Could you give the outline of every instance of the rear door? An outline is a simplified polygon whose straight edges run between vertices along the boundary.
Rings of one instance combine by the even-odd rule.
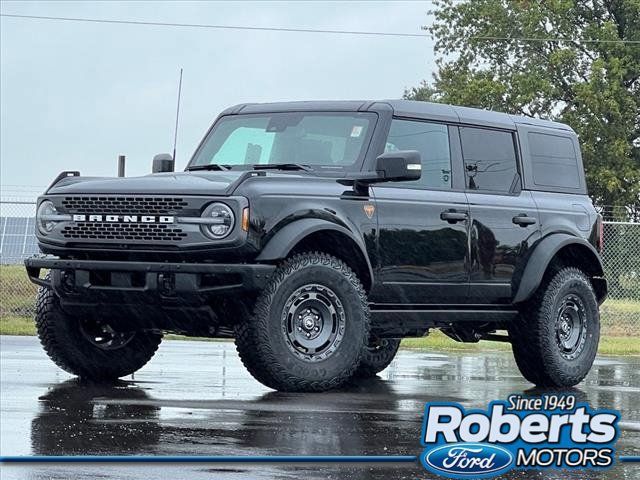
[[[419,181],[378,184],[372,190],[376,201],[379,224],[378,250],[380,281],[370,297],[374,303],[411,304],[438,304],[463,303],[467,299],[468,281],[468,206],[464,188],[461,159],[457,137],[457,128],[444,124],[425,121],[394,119],[391,124],[385,151],[402,150],[418,150],[422,155],[422,177]],[[450,142],[452,134],[455,141]]]
[[[509,303],[512,297],[512,283],[524,265],[526,256],[531,246],[540,236],[538,212],[531,193],[522,189],[522,178],[518,152],[517,136],[514,131],[472,127],[460,127],[459,132],[465,175],[465,184],[470,211],[469,303]]]

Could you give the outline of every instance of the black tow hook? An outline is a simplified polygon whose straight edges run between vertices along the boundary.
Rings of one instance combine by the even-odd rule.
[[[61,273],[61,286],[63,291],[70,294],[75,292],[75,272],[71,270],[63,270]]]
[[[171,296],[175,295],[175,274],[171,273],[158,273],[158,284],[161,295],[166,296]]]

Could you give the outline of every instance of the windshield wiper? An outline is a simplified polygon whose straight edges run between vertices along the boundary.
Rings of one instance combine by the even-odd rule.
[[[314,170],[307,165],[295,163],[277,163],[275,164],[255,164],[251,167],[256,170],[264,169],[285,170],[300,170],[310,172]]]
[[[236,167],[241,167],[250,168],[254,170],[265,170],[269,169],[276,170],[298,170],[312,172],[313,170],[310,166],[296,163],[279,163],[275,164],[261,164],[245,165],[241,164]],[[187,168],[187,171],[212,170],[227,171],[231,169],[231,165],[215,164],[206,164],[204,165],[195,165]]]
[[[230,167],[226,165],[218,164],[206,164],[204,165],[195,165],[187,168],[187,171],[210,170],[214,170],[225,171],[230,170]]]

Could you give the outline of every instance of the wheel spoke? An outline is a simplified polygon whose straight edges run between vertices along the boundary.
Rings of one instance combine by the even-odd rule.
[[[286,342],[290,351],[303,360],[312,362],[324,359],[331,355],[341,341],[344,334],[345,315],[342,303],[332,290],[320,284],[309,284],[295,290],[285,303],[282,316],[283,331],[286,337]]]
[[[585,308],[581,299],[572,293],[564,297],[560,303],[557,311],[556,322],[556,342],[563,357],[568,360],[572,360],[578,356],[584,348],[586,342],[587,330],[587,326]]]
[[[85,320],[80,321],[80,329],[82,334],[90,343],[99,348],[105,350],[115,350],[123,347],[131,341],[135,335],[135,332],[117,332],[110,324],[94,320]]]

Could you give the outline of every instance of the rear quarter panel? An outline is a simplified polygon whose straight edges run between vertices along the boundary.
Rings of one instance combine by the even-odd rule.
[[[538,209],[542,237],[555,233],[567,233],[587,240],[595,247],[595,242],[597,213],[588,195],[578,195],[533,191],[532,195]]]

